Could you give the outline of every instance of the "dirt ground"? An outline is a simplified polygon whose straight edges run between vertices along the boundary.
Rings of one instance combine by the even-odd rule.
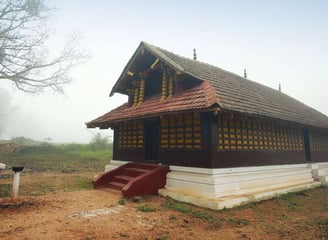
[[[99,190],[90,190],[48,193],[41,196],[21,196],[15,203],[8,198],[0,198],[0,239],[82,239],[86,240],[97,239],[156,239],[160,240],[169,239],[328,239],[328,188],[320,188],[298,194],[287,195],[282,198],[274,199],[229,210],[213,211],[177,202],[158,196],[147,197],[130,200],[124,200],[116,194]],[[24,176],[24,181],[36,181],[50,176],[54,177],[53,173],[38,175]]]

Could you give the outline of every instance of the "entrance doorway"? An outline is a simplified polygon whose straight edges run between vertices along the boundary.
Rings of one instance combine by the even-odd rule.
[[[148,162],[157,162],[158,158],[159,139],[160,135],[160,130],[159,119],[152,119],[150,120],[145,120],[144,123],[144,131],[145,157],[145,161]]]

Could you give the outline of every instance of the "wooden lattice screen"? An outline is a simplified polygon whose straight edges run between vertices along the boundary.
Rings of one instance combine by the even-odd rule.
[[[327,132],[311,131],[310,134],[310,145],[311,151],[328,151],[328,134]]]
[[[118,144],[119,148],[143,148],[144,143],[143,132],[143,122],[142,120],[138,120],[136,121],[132,121],[121,123],[118,128]]]
[[[180,114],[167,116],[163,116],[160,121],[161,134],[160,135],[160,144],[161,148],[171,148],[169,149],[175,148],[182,149],[184,148],[189,149],[194,148],[198,149],[202,148],[201,125],[200,114],[186,113],[188,114]]]
[[[304,149],[301,129],[297,127],[288,126],[268,121],[248,118],[247,119],[228,114],[220,114],[218,118],[218,150],[293,150],[300,151]]]

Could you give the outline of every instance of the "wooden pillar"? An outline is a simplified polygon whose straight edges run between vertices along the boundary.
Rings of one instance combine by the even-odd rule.
[[[119,125],[115,126],[113,130],[114,130],[113,147],[113,160],[117,160],[118,158],[117,153],[118,155],[118,136],[119,126],[117,126]]]
[[[169,89],[168,94],[168,98],[172,98],[174,94],[174,77],[172,76],[170,76],[169,80],[169,84],[168,91]]]
[[[202,143],[205,154],[208,162],[207,164],[209,167],[213,167],[214,161],[218,161],[218,159],[216,159],[216,155],[218,146],[218,125],[217,121],[216,116],[214,116],[213,112],[205,112],[201,114],[202,135]]]
[[[167,74],[165,70],[164,70],[162,74],[162,95],[160,100],[163,101],[167,98]]]
[[[128,97],[128,102],[130,106],[133,105],[134,99],[134,89],[127,89]]]
[[[143,79],[141,79],[140,84],[139,100],[138,104],[141,104],[144,100],[145,83],[145,80]]]
[[[133,106],[137,106],[138,105],[139,97],[139,89],[137,85],[134,90],[134,101]]]
[[[139,72],[140,83],[139,87],[140,87],[139,89],[138,104],[140,104],[144,101],[145,87],[145,79],[147,76],[147,72],[141,72],[140,74]]]

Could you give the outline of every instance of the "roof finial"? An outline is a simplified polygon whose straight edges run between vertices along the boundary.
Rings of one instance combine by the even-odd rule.
[[[193,60],[197,60],[197,58],[196,49],[194,47],[193,52]]]
[[[247,78],[247,73],[245,68],[244,71],[244,78]]]
[[[279,82],[279,89],[278,87],[280,93],[281,91],[281,84]]]

